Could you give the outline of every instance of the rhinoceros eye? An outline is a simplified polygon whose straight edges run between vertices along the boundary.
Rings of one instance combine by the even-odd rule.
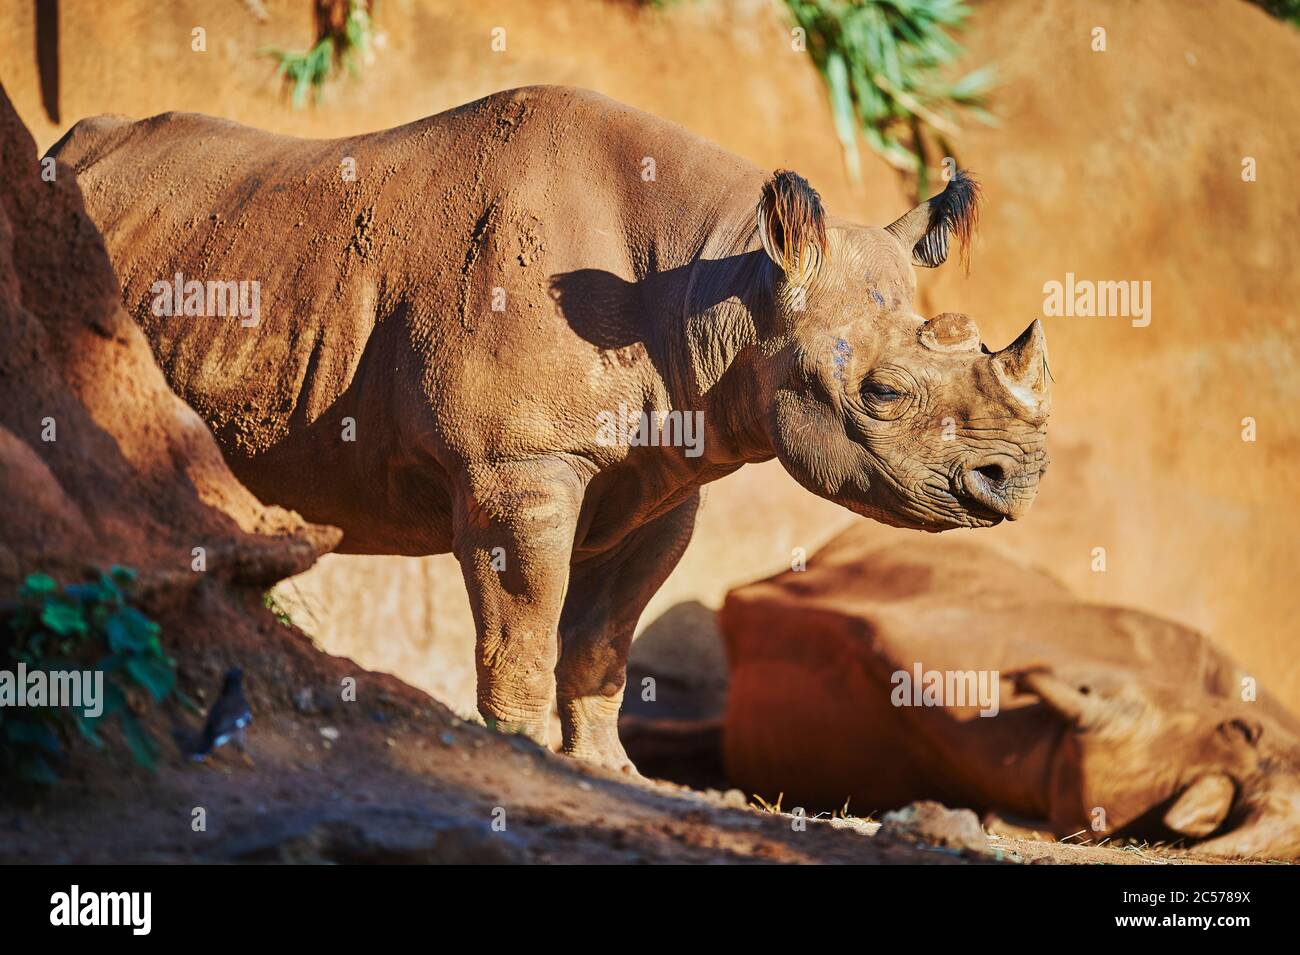
[[[863,385],[863,392],[864,396],[883,402],[890,402],[895,401],[903,397],[903,393],[883,382],[869,379]]]

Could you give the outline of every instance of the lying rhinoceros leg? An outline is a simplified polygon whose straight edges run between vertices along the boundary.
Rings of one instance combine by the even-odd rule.
[[[613,551],[574,565],[561,623],[561,655],[556,674],[558,703],[565,753],[618,771],[636,772],[618,737],[618,717],[624,693],[627,659],[635,627],[646,604],[673,570],[690,540],[699,503],[698,492],[685,502],[632,533]]]
[[[572,468],[560,460],[546,459],[497,466],[470,474],[456,506],[453,549],[463,572],[476,627],[477,706],[485,721],[503,731],[523,733],[544,746],[554,692],[558,626],[563,604],[583,486]]]

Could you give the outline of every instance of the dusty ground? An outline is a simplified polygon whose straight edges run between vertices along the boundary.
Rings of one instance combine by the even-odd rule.
[[[186,635],[181,686],[193,695],[215,688],[226,665],[238,661],[250,669],[247,688],[256,716],[248,748],[256,763],[252,769],[224,750],[208,765],[189,763],[170,750],[153,777],[121,755],[106,761],[76,757],[70,778],[51,796],[34,805],[0,803],[0,862],[150,862],[227,861],[647,863],[901,863],[968,864],[1031,862],[1128,864],[1197,861],[1161,848],[1095,848],[1071,844],[991,838],[987,854],[880,842],[872,837],[877,826],[864,820],[809,820],[805,831],[796,831],[793,816],[756,809],[741,793],[704,793],[664,783],[632,782],[580,766],[526,741],[463,722],[433,700],[389,677],[367,673],[348,661],[315,653],[301,636],[261,613],[253,646],[218,636]],[[357,677],[357,702],[340,702],[340,680]],[[193,831],[194,810],[206,813],[206,831]],[[169,721],[159,717],[150,723],[164,737]],[[493,830],[493,819],[504,819],[504,831]]]

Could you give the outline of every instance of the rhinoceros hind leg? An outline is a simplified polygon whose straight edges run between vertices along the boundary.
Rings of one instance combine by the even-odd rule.
[[[675,567],[691,538],[699,501],[698,494],[628,536],[615,550],[574,566],[560,626],[561,653],[556,672],[558,702],[564,753],[608,768],[638,776],[618,737],[618,718],[624,694],[627,658],[636,624],[647,603]]]

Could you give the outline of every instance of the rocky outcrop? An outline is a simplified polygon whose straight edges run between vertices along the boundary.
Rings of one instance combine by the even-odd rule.
[[[34,144],[4,92],[0,89],[0,591],[9,592],[28,573],[41,570],[65,581],[91,576],[113,562],[138,569],[145,594],[188,589],[204,580],[257,590],[305,569],[338,538],[336,530],[307,524],[291,512],[262,506],[229,472],[204,422],[169,390],[143,336],[119,304],[119,290],[100,237],[87,216],[70,172],[39,162]]]

